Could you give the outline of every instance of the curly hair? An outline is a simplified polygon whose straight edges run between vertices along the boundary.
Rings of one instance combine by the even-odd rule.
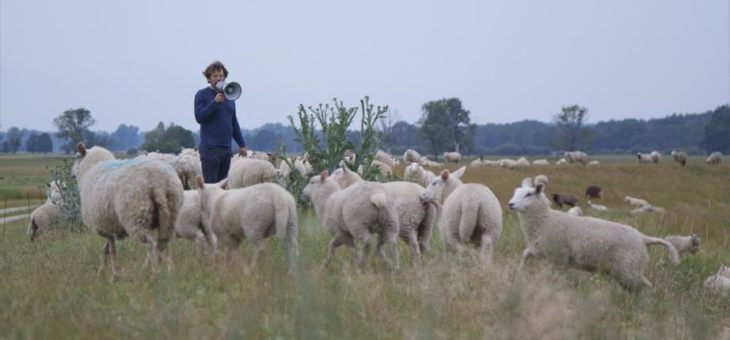
[[[211,75],[216,71],[222,70],[223,72],[224,78],[228,78],[228,72],[226,68],[221,61],[215,61],[208,65],[202,73],[207,78],[205,79],[210,79]]]

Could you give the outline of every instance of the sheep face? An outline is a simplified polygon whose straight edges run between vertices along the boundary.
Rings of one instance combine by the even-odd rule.
[[[443,203],[451,192],[462,182],[459,179],[466,169],[463,167],[451,174],[448,169],[442,171],[440,175],[432,179],[428,185],[425,192],[421,195],[424,201],[429,202]]]
[[[540,196],[543,192],[545,186],[541,183],[536,184],[534,188],[532,186],[532,179],[528,177],[523,180],[521,187],[516,188],[512,197],[508,204],[509,208],[514,211],[519,212],[524,211],[527,207],[531,205],[538,200],[540,200]]]
[[[338,190],[339,186],[329,175],[329,171],[323,170],[320,175],[311,177],[307,185],[303,189],[301,194],[302,198],[312,201],[317,201],[317,197],[324,188],[329,189],[326,191]]]

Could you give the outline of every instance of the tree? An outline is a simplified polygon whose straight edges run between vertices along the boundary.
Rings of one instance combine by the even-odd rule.
[[[41,133],[38,138],[37,144],[36,147],[36,151],[39,152],[46,153],[53,152],[53,143],[51,137],[49,133]]]
[[[157,151],[165,153],[178,153],[183,147],[188,148],[194,147],[195,143],[193,133],[189,130],[171,123],[168,128],[165,128],[164,123],[160,122],[155,129],[145,134],[145,141],[140,147],[141,150],[150,151]]]
[[[32,133],[25,142],[26,147],[26,151],[30,153],[34,153],[37,152],[38,139],[39,137],[36,133]]]
[[[704,139],[702,143],[702,148],[709,152],[719,151],[725,154],[730,153],[730,105],[724,105],[714,110],[712,114],[709,122],[706,126],[704,132]]]
[[[577,105],[571,106],[563,107],[561,113],[558,113],[553,116],[553,121],[556,127],[556,131],[554,143],[556,148],[569,151],[579,150],[582,148],[587,148],[590,141],[590,131],[584,126],[588,115],[588,109]]]
[[[259,129],[253,137],[250,143],[250,148],[254,150],[267,151],[275,151],[277,147],[277,135],[273,132],[269,130],[265,129]]]
[[[461,152],[473,147],[473,136],[476,129],[476,125],[470,123],[470,112],[463,108],[460,99],[456,98],[449,98],[428,102],[422,106],[423,115],[419,122],[421,128],[419,135],[422,139],[427,141],[431,154],[436,155],[440,154],[444,151],[454,151]]]
[[[122,124],[110,135],[110,146],[115,150],[119,151],[128,150],[132,148],[137,148],[139,145],[139,128],[135,126]]]
[[[67,110],[58,117],[54,119],[54,125],[58,128],[57,137],[68,140],[68,142],[61,147],[66,153],[72,152],[75,148],[77,143],[83,141],[87,132],[91,126],[95,124],[95,121],[92,117],[90,111],[83,108],[71,109]]]
[[[22,134],[18,127],[11,127],[8,131],[6,137],[7,148],[6,152],[15,153],[19,150],[21,144]]]

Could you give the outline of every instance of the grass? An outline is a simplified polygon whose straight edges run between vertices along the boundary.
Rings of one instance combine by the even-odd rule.
[[[467,169],[464,181],[485,183],[494,191],[504,208],[504,233],[496,246],[493,266],[475,269],[469,259],[458,259],[444,254],[437,231],[431,241],[432,251],[425,256],[422,270],[409,267],[409,251],[399,243],[402,269],[392,274],[376,259],[364,271],[353,267],[348,250],[340,248],[330,268],[320,269],[329,239],[310,211],[300,211],[300,250],[299,271],[289,276],[281,243],[277,238],[267,242],[267,253],[255,269],[247,273],[242,265],[197,258],[193,243],[177,239],[170,245],[176,268],[155,274],[140,270],[147,248],[132,239],[119,242],[118,249],[121,280],[110,284],[108,268],[101,276],[96,273],[104,240],[89,232],[58,232],[44,235],[38,242],[31,243],[25,234],[26,220],[7,224],[0,234],[0,338],[406,338],[410,339],[433,338],[661,338],[665,339],[714,338],[730,335],[730,297],[716,297],[702,288],[702,281],[730,259],[729,197],[730,166],[709,167],[694,158],[683,170],[666,161],[658,166],[636,164],[628,157],[605,157],[598,167],[573,166],[564,168],[549,166],[517,170],[494,168]],[[604,187],[604,198],[599,202],[612,210],[597,216],[633,225],[649,235],[698,233],[704,246],[698,254],[688,256],[676,267],[667,265],[662,247],[650,247],[652,259],[646,274],[655,287],[638,295],[627,293],[607,277],[571,270],[561,271],[540,260],[531,262],[525,271],[516,270],[524,243],[516,217],[504,207],[523,177],[543,173],[549,176],[548,192],[570,192],[581,198],[586,185],[595,184]],[[50,181],[43,167],[54,160],[0,158],[1,164],[17,169],[3,180],[22,191]],[[626,195],[640,197],[667,209],[667,214],[629,215],[630,207],[621,200]],[[252,245],[244,243],[240,258],[249,259]]]

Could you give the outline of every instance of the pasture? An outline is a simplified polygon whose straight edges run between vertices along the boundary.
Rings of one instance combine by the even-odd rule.
[[[248,271],[242,262],[249,259],[253,247],[245,241],[237,261],[230,265],[220,260],[197,257],[193,242],[178,239],[171,243],[174,271],[155,274],[140,270],[146,254],[145,246],[130,238],[116,244],[121,280],[111,284],[109,270],[96,274],[104,239],[88,232],[48,232],[32,244],[26,234],[27,218],[0,227],[0,338],[379,338],[487,338],[491,339],[642,338],[682,339],[730,337],[730,296],[716,296],[702,288],[703,281],[723,264],[730,265],[730,162],[714,167],[704,165],[704,158],[692,158],[684,169],[665,157],[660,165],[637,164],[633,156],[596,157],[602,164],[594,167],[575,165],[557,168],[554,164],[515,170],[491,167],[468,168],[462,180],[487,184],[500,200],[504,214],[503,235],[496,245],[493,264],[487,269],[475,268],[471,258],[456,258],[444,252],[437,229],[431,236],[431,251],[424,256],[422,268],[411,268],[409,252],[400,240],[401,269],[390,273],[381,261],[373,259],[365,269],[355,268],[348,249],[341,247],[329,267],[320,269],[330,237],[320,227],[312,211],[300,209],[300,248],[299,271],[288,274],[281,240],[268,240],[265,254],[256,268]],[[548,193],[568,192],[580,197],[585,214],[632,225],[649,236],[698,233],[703,243],[699,253],[684,257],[678,266],[668,265],[662,246],[650,247],[651,260],[646,275],[655,287],[638,294],[631,294],[603,275],[555,268],[545,261],[532,259],[524,271],[516,270],[525,245],[516,217],[506,205],[522,178],[541,174],[549,176]],[[61,162],[59,158],[1,156],[0,161],[0,202],[12,202],[7,206],[21,206],[32,200],[39,205],[43,196],[30,194],[51,180],[47,167]],[[667,211],[663,215],[651,213],[633,216],[623,198],[627,195],[643,198]],[[611,209],[601,214],[587,209],[584,192],[587,185],[603,186],[604,197],[593,201]]]

